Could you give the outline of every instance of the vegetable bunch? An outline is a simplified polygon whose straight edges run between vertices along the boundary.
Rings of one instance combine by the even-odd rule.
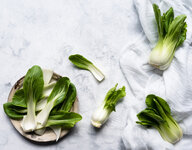
[[[50,83],[52,76],[53,72],[48,71],[44,71],[38,66],[34,66],[29,69],[24,79],[23,86],[21,89],[17,90],[12,99],[12,102],[4,103],[4,111],[10,118],[15,119],[22,119],[21,126],[24,132],[28,132],[37,131],[38,134],[43,134],[46,127],[61,129],[61,128],[68,129],[73,127],[76,123],[82,119],[81,115],[70,111],[71,108],[76,98],[76,90],[75,85],[71,83],[69,78],[65,77],[61,77],[57,82],[53,81]],[[57,138],[61,135],[59,134]]]
[[[73,104],[76,98],[76,89],[73,83],[71,83],[69,77],[61,77],[57,82],[51,81],[52,75],[51,71],[44,71],[38,66],[34,66],[29,69],[24,79],[23,86],[21,89],[17,90],[11,102],[5,103],[4,108],[5,113],[12,119],[22,119],[21,126],[24,132],[31,132],[35,131],[36,134],[43,134],[46,128],[49,127],[53,129],[57,136],[58,141],[62,128],[67,129],[72,128],[76,123],[82,119],[81,115],[70,111]],[[167,69],[170,65],[174,56],[175,50],[186,40],[187,25],[185,21],[186,17],[185,15],[181,15],[174,18],[173,8],[170,8],[167,12],[162,15],[159,7],[155,4],[153,4],[153,8],[157,25],[159,37],[157,44],[150,53],[149,63],[157,68],[161,70]],[[181,128],[171,115],[171,111],[167,102],[158,96],[152,95],[147,95],[146,102],[147,108],[139,113],[137,116],[139,120],[137,123],[144,126],[156,128],[159,132],[163,139],[171,143],[175,143],[181,139],[183,134]],[[108,91],[103,102],[95,111],[92,116],[91,121],[92,125],[99,128],[105,123],[112,111],[115,111],[115,107],[118,101],[126,95],[125,87],[117,89],[117,84]],[[76,54],[70,56],[69,59],[73,64],[79,68],[90,71],[97,80],[100,81],[104,80],[105,76],[93,63],[81,55]]]

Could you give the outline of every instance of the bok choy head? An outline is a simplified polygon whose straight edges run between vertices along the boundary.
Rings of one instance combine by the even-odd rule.
[[[153,8],[157,25],[159,37],[158,41],[156,45],[153,49],[150,54],[149,63],[153,66],[161,70],[163,70],[167,69],[170,65],[174,56],[175,51],[178,47],[182,45],[186,38],[186,36],[187,28],[186,30],[187,25],[185,21],[186,17],[186,15],[180,15],[175,18],[174,17],[174,12],[172,7],[165,13],[161,16],[161,12],[159,8],[156,4],[153,4]]]
[[[102,81],[104,78],[104,76],[102,72],[90,61],[81,55],[77,54],[69,56],[69,60],[76,66],[79,68],[87,70],[89,70],[98,81]]]
[[[91,122],[93,126],[97,127],[98,128],[99,128],[105,123],[112,111],[115,111],[115,107],[118,101],[126,95],[125,88],[124,86],[121,88],[117,90],[116,89],[118,84],[116,84],[115,87],[111,88],[106,95],[106,96],[103,102],[95,111],[92,116]]]
[[[27,105],[27,115],[24,117],[21,125],[24,131],[27,132],[33,131],[36,127],[36,117],[35,110],[37,101],[41,98],[43,90],[44,82],[43,77],[43,73],[40,67],[38,66],[33,66],[33,67],[29,69],[24,79],[23,85],[24,97],[25,101]]]
[[[137,116],[140,121],[137,121],[138,124],[148,127],[152,127],[156,128],[159,132],[161,136],[164,140],[169,142],[171,143],[175,143],[181,139],[183,134],[181,129],[177,122],[175,121],[171,115],[171,111],[169,106],[167,102],[163,99],[157,96],[153,95],[148,95],[146,98],[146,102],[147,108],[139,113]]]

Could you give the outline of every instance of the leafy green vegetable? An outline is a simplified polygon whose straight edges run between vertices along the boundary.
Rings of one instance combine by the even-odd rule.
[[[76,89],[74,84],[70,83],[70,84],[67,95],[66,96],[65,100],[64,100],[62,105],[58,107],[55,107],[53,111],[52,109],[51,115],[56,115],[54,114],[59,112],[57,111],[60,111],[69,112],[71,109],[74,102],[76,98]],[[61,133],[62,126],[50,126],[53,130],[56,135],[56,142],[59,138]]]
[[[103,74],[92,62],[88,60],[84,57],[82,55],[76,54],[74,55],[69,56],[69,60],[76,66],[82,69],[89,70],[98,81],[102,81],[104,79],[104,75]]]
[[[63,110],[67,112],[69,112],[72,107],[74,102],[76,98],[76,88],[74,84],[72,83],[70,83],[68,91],[66,96],[63,102],[59,105],[58,105],[52,109],[51,114],[58,111]]]
[[[4,106],[4,110],[5,112],[10,118],[15,119],[22,119],[23,117],[27,112],[27,105],[24,96],[24,90],[22,89],[20,89],[16,91],[12,99],[12,102],[5,103]],[[37,102],[35,112],[42,110],[45,106],[47,102],[47,98],[50,94],[52,90],[56,83],[55,82],[51,82],[53,83],[47,84],[48,85],[44,86],[43,93],[44,96]]]
[[[66,129],[67,126],[67,130],[69,126],[68,126],[69,124],[72,125],[70,128],[74,126],[75,124],[76,123],[82,119],[81,115],[77,114],[79,113],[70,112],[62,111],[63,110],[56,112],[53,116],[53,113],[49,118],[47,122],[46,127],[53,126],[61,126]]]
[[[58,111],[60,112],[56,112],[53,116],[52,114],[48,119],[47,123],[46,123],[45,127],[51,127],[54,131],[57,136],[56,141],[59,139],[61,131],[61,126],[64,129],[69,129],[73,127],[74,127],[75,124],[82,119],[81,115],[80,115],[76,113],[72,112]],[[43,132],[45,128],[42,128],[42,126],[37,126],[40,128],[37,131],[39,130],[41,132],[42,130]]]
[[[161,17],[161,12],[159,8],[156,4],[153,4],[153,8],[157,25],[159,37],[158,41],[156,45],[151,52],[149,60],[149,63],[157,68],[161,69],[159,70],[164,70],[168,68],[170,65],[174,56],[175,51],[178,47],[182,45],[186,38],[186,36],[187,28],[186,30],[187,25],[185,21],[186,17],[185,15],[180,15],[175,18],[174,19],[174,14],[172,6],[166,13],[164,13]]]
[[[7,102],[9,103],[5,103],[3,106],[5,113],[11,118],[16,120],[21,119],[22,119],[24,114],[23,115],[23,109],[25,112],[24,113],[26,113],[26,109],[18,106],[13,105],[12,102]]]
[[[50,94],[54,87],[56,83],[57,82],[52,82],[49,84],[45,85],[43,89],[43,93],[41,98],[37,103],[36,107],[36,111],[40,111],[46,104],[47,102],[47,98]],[[24,96],[24,90],[22,89],[20,89],[16,91],[12,99],[12,103],[13,105],[25,108],[27,108],[27,106]]]
[[[73,83],[70,83],[69,89],[66,97],[61,107],[61,110],[63,110],[67,112],[69,112],[71,109],[73,104],[76,99],[76,88]]]
[[[20,89],[16,91],[12,99],[12,103],[13,105],[25,108],[27,108],[27,106],[24,96],[24,90],[22,89]]]
[[[62,103],[65,98],[67,94],[70,83],[70,82],[69,78],[65,77],[63,77],[59,79],[56,84],[47,100],[47,104],[46,105],[43,109],[37,116],[37,121],[40,125],[45,126],[46,123],[50,113],[53,108],[59,104]]]
[[[75,84],[70,83],[68,91],[66,96],[63,102],[63,103],[60,104],[53,108],[53,110],[52,110],[50,115],[51,115],[58,111],[63,110],[67,112],[69,112],[76,98],[76,89],[74,85]],[[51,127],[56,135],[56,142],[59,138],[61,133],[62,126],[50,126],[50,129]],[[35,133],[39,135],[43,135],[44,131],[45,133],[45,128],[41,128],[41,129],[35,131]],[[41,105],[37,105],[37,107],[39,106]],[[45,102],[43,101],[42,101],[43,103]]]
[[[146,127],[151,127],[151,126],[157,129],[164,140],[169,142],[171,143],[175,143],[181,139],[183,134],[181,129],[177,122],[175,121],[171,115],[171,111],[169,106],[167,102],[163,99],[157,96],[153,95],[148,95],[146,98],[146,102],[147,108],[139,113],[137,116],[140,121],[135,122]]]
[[[69,78],[65,77],[60,78],[57,82],[53,82],[49,83],[51,80],[53,72],[49,70],[43,70],[43,73],[39,66],[34,66],[30,69],[29,69],[24,79],[23,88],[16,91],[12,99],[12,102],[8,102],[3,105],[5,113],[11,118],[16,120],[24,118],[21,123],[21,126],[25,132],[29,132],[34,131],[38,134],[43,134],[46,128],[47,127],[54,128],[54,132],[58,131],[58,139],[62,128],[68,129],[74,126],[76,122],[80,121],[82,119],[81,115],[77,114],[78,113],[69,112],[76,98],[76,89],[74,84],[70,83]],[[50,113],[53,108],[56,110]],[[36,118],[36,113],[38,114]]]
[[[37,101],[41,98],[43,90],[44,82],[43,77],[43,73],[40,67],[36,65],[29,69],[24,79],[23,87],[24,93],[24,98],[26,102],[27,106],[27,113],[26,117],[25,115],[21,124],[22,127],[25,132],[29,132],[35,130],[36,126],[36,117],[35,110]]]
[[[94,113],[93,112],[91,123],[92,121],[92,125],[98,128],[99,128],[105,123],[112,111],[115,111],[115,107],[118,101],[126,95],[125,88],[124,86],[121,88],[117,90],[116,89],[118,84],[116,84],[115,87],[111,88],[106,95],[106,96],[102,104],[98,107]]]

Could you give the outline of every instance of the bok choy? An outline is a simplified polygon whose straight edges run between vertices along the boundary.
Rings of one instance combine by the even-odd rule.
[[[65,77],[60,77],[57,81],[51,80],[53,75],[53,71],[49,70],[43,70],[38,66],[34,66],[29,69],[24,79],[23,86],[15,92],[11,102],[8,102],[3,105],[5,113],[12,119],[18,120],[23,119],[21,122],[21,126],[24,132],[29,132],[34,131],[36,134],[41,135],[44,133],[47,127],[54,129],[54,132],[58,131],[56,142],[60,136],[60,134],[62,129],[68,129],[73,127],[76,123],[82,119],[81,115],[73,112],[70,112],[74,102],[76,98],[76,90],[75,85],[70,82],[69,78]]]
[[[87,70],[89,70],[98,81],[102,81],[103,80],[105,76],[104,75],[92,62],[88,60],[84,57],[82,55],[77,54],[69,56],[69,59],[73,64],[79,68]]]
[[[158,31],[159,36],[158,41],[156,45],[153,49],[150,54],[149,63],[153,66],[161,70],[163,70],[167,69],[170,65],[174,56],[175,51],[178,47],[182,45],[186,38],[186,36],[187,28],[186,30],[187,25],[185,21],[186,17],[186,15],[180,15],[174,18],[174,12],[172,7],[165,13],[161,16],[161,12],[159,8],[156,4],[153,4],[153,8],[157,25]]]
[[[24,114],[28,113],[27,112],[27,110],[28,109],[17,106],[13,105],[13,103],[12,102],[8,102],[4,104],[3,105],[4,110],[7,115],[8,116],[13,119],[18,120],[23,118]]]
[[[65,98],[67,94],[70,83],[70,82],[69,78],[65,77],[63,77],[59,79],[56,84],[47,100],[47,104],[46,105],[42,110],[37,116],[37,121],[39,125],[44,126],[46,123],[50,113],[53,108],[59,104],[62,103]]]
[[[96,109],[92,116],[91,121],[92,125],[95,127],[99,128],[105,123],[112,111],[115,111],[115,107],[118,101],[125,96],[126,96],[125,88],[124,86],[121,88],[117,90],[116,89],[118,84],[116,84],[115,87],[111,88],[106,95],[104,100],[100,106]]]
[[[25,114],[26,116],[27,110],[27,105],[24,96],[24,92],[23,88],[18,90],[17,90],[14,95],[12,99],[12,102],[8,102],[3,105],[5,113],[11,118],[14,119],[19,120],[17,119],[22,119]],[[43,93],[41,99],[37,101],[36,107],[35,110],[36,112],[40,111],[44,108],[47,103],[47,98],[50,94],[56,83],[54,82],[51,83],[46,85],[44,85]]]
[[[172,117],[170,108],[167,102],[163,99],[157,96],[153,95],[148,95],[146,98],[146,102],[147,108],[139,113],[137,116],[140,121],[137,121],[138,124],[148,127],[152,127],[156,128],[159,132],[161,136],[164,140],[169,142],[171,143],[175,143],[181,139],[183,135],[183,133],[180,127],[176,121]]]
[[[75,100],[76,100],[76,89],[74,84],[72,83],[70,83],[70,84],[67,95],[66,96],[62,104],[61,105],[61,106],[54,108],[54,109],[51,113],[51,115],[56,113],[59,112],[63,111],[64,112],[69,112],[71,109]],[[50,126],[50,129],[51,127],[56,135],[56,142],[59,138],[61,133],[62,126]]]
[[[21,126],[25,132],[29,132],[35,130],[37,124],[36,123],[36,117],[35,110],[37,101],[41,98],[43,90],[44,82],[43,77],[43,73],[40,67],[38,66],[34,66],[30,69],[29,69],[24,79],[23,86],[24,94],[24,98],[27,105],[27,115],[25,116],[24,117],[22,121]]]
[[[77,113],[72,112],[58,111],[59,112],[52,113],[48,118],[47,123],[46,121],[45,127],[51,127],[51,126],[64,128],[65,129],[69,129],[73,127],[74,127],[75,124],[82,119],[81,115]],[[37,126],[37,129],[45,128],[43,126]]]

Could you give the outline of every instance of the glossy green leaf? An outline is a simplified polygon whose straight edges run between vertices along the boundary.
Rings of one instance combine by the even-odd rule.
[[[87,70],[89,70],[98,81],[102,81],[104,78],[104,76],[102,72],[90,61],[81,55],[77,54],[69,56],[69,60],[76,66],[79,68]]]
[[[69,78],[65,77],[63,77],[59,79],[56,84],[47,100],[47,103],[43,110],[37,115],[37,122],[41,124],[43,127],[46,124],[48,117],[52,109],[59,104],[61,104],[64,100],[67,94],[69,88],[70,82]]]
[[[25,108],[27,108],[26,99],[25,101],[24,94],[24,90],[22,89],[20,89],[16,91],[12,99],[12,103],[13,105]]]
[[[65,127],[69,125],[73,125],[69,127],[73,127],[76,123],[82,119],[81,115],[80,115],[77,113],[71,112],[59,111],[53,115],[49,116],[46,126],[46,127],[53,126],[58,126]]]
[[[163,33],[164,31],[163,38],[167,33],[170,25],[174,19],[174,14],[172,6],[167,12],[163,14],[162,18],[163,30],[164,30]]]
[[[16,106],[14,105],[10,102],[3,104],[3,106],[4,110],[7,115],[8,116],[13,119],[19,120],[17,119],[22,119],[24,114],[22,114],[24,113],[20,111],[24,109],[21,107]]]
[[[118,101],[125,96],[126,96],[125,88],[123,85],[123,87],[118,89],[117,91],[116,88],[118,84],[116,84],[115,87],[111,88],[106,95],[104,102],[105,100],[105,106],[103,106],[107,109],[112,110],[110,111],[115,111],[115,107]]]
[[[40,67],[36,65],[29,69],[24,79],[23,85],[24,97],[25,100],[27,104],[27,114],[23,119],[22,123],[21,124],[22,127],[25,132],[30,132],[34,130],[35,130],[36,126],[36,115],[35,111],[37,101],[41,98],[43,90],[44,85],[43,74],[43,73]]]
[[[74,84],[72,83],[70,83],[69,89],[65,99],[61,107],[61,110],[63,110],[67,112],[69,112],[71,109],[73,105],[75,100],[76,100],[76,88]]]

